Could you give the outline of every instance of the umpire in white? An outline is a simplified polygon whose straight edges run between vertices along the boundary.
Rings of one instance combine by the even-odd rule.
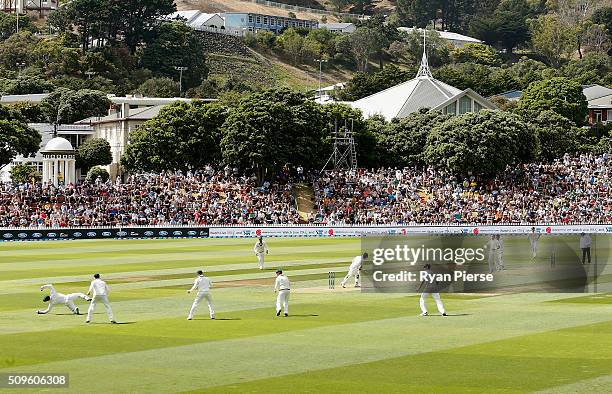
[[[274,288],[275,294],[278,290],[278,293],[276,303],[276,316],[280,316],[281,310],[281,306],[284,310],[284,316],[287,317],[288,315],[288,306],[290,291],[291,284],[287,276],[282,273],[284,272],[280,269],[276,271],[277,278],[276,276],[275,286]]]
[[[97,303],[100,302],[104,305],[108,316],[111,323],[116,323],[113,316],[113,312],[109,302],[108,297],[109,289],[106,283],[100,279],[100,274],[94,274],[94,279],[91,283],[87,295],[93,294],[91,302],[88,309],[87,318],[86,323],[90,323]]]
[[[215,318],[215,313],[211,295],[210,293],[210,289],[212,286],[212,282],[209,278],[204,275],[202,270],[197,270],[197,276],[191,289],[186,292],[191,293],[194,289],[198,289],[197,295],[192,305],[187,319],[192,320],[195,311],[202,299],[206,299],[209,309],[210,318],[214,320]]]

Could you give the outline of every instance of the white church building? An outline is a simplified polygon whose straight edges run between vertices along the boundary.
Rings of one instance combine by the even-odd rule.
[[[497,109],[494,104],[471,89],[461,90],[438,80],[433,77],[429,68],[426,54],[423,53],[421,65],[415,78],[347,104],[361,111],[366,118],[378,115],[383,117],[388,121],[394,118],[402,118],[423,108],[428,108],[432,110],[439,110],[446,114],[459,115],[470,112],[477,112],[483,109]]]

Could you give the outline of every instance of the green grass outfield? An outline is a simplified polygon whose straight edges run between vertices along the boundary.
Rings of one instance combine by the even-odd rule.
[[[341,280],[352,257],[359,253],[359,239],[292,239],[268,239],[270,250],[265,271],[257,270],[252,239],[94,240],[16,243],[0,243],[0,373],[70,373],[70,389],[46,389],[46,392],[102,393],[169,392],[259,392],[263,393],[308,392],[447,393],[452,392],[512,393],[540,391],[554,393],[611,393],[612,384],[612,293],[589,295],[570,294],[442,295],[450,316],[419,317],[418,297],[405,294],[364,294],[354,289],[327,289],[327,271],[337,271],[336,284]],[[111,287],[110,299],[119,325],[108,324],[103,306],[99,306],[92,325],[86,325],[84,316],[73,316],[64,306],[56,306],[50,315],[36,315],[35,310],[44,307],[39,286],[52,281],[59,292],[86,292],[91,275],[99,271]],[[205,302],[194,321],[185,320],[194,295],[187,295],[196,269],[204,267],[215,283],[213,294],[218,320],[209,321]],[[293,281],[289,318],[274,316],[273,271],[282,266]],[[0,389],[10,393],[34,390]],[[80,300],[79,306],[83,313],[88,306]],[[436,310],[430,298],[430,312]]]

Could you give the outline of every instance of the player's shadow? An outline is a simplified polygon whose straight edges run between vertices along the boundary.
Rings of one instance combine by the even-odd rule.
[[[241,318],[216,318],[213,320],[227,321],[242,320]]]
[[[429,315],[427,316],[436,317],[454,317],[465,316],[469,316],[473,314],[465,313],[459,313],[457,314],[448,314],[445,316],[444,316],[440,314],[433,315]]]
[[[316,314],[291,314],[287,317],[317,317],[320,315]]]

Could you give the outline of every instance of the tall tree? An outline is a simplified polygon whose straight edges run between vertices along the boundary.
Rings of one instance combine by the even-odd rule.
[[[82,169],[87,169],[99,165],[109,165],[112,161],[112,156],[110,143],[106,139],[100,138],[92,138],[87,140],[79,146],[77,153],[77,161],[76,165]]]
[[[141,62],[143,66],[158,75],[174,79],[179,78],[179,71],[174,67],[186,67],[182,74],[182,83],[185,90],[189,88],[198,86],[207,75],[208,69],[205,63],[205,51],[197,33],[191,28],[180,22],[166,22],[152,30],[145,47],[142,52]]]
[[[206,164],[218,162],[220,154],[219,146],[220,134],[220,128],[227,116],[227,112],[225,108],[216,104],[210,104],[196,101],[192,103],[180,102],[164,107],[156,117],[144,123],[130,135],[131,140],[124,155],[121,159],[121,164],[129,171],[135,172],[152,171],[156,172],[181,170],[185,171],[203,169]]]
[[[518,115],[496,111],[484,110],[477,113],[469,113],[453,117],[433,128],[427,138],[427,146],[425,152],[425,158],[428,164],[451,171],[458,174],[466,174],[470,173],[492,177],[504,170],[508,165],[531,161],[536,157],[539,147],[538,136]]]
[[[0,106],[0,168],[10,163],[17,155],[30,156],[35,154],[39,149],[41,141],[41,137],[38,132],[27,126],[26,119],[22,117],[20,113],[5,106]]]
[[[554,15],[541,16],[536,20],[532,21],[531,27],[532,35],[532,43],[533,47],[537,52],[542,53],[553,67],[559,67],[565,57],[569,55],[574,47],[575,36],[572,30],[561,23],[558,16]]]
[[[94,116],[102,116],[106,114],[110,106],[110,102],[105,93],[98,91],[85,89],[76,91],[64,88],[59,88],[41,101],[41,109],[50,123],[56,124],[62,124],[73,123],[79,120]]]
[[[224,161],[243,169],[255,169],[258,177],[263,178],[267,170],[277,170],[287,163],[298,164],[308,168],[321,166],[325,153],[323,139],[327,131],[327,122],[322,107],[300,93],[284,89],[274,89],[253,94],[242,99],[236,107],[232,108],[227,119],[222,128],[221,147]]]
[[[532,117],[546,110],[550,110],[569,119],[577,125],[581,126],[585,121],[587,110],[587,102],[580,84],[572,80],[561,77],[557,77],[546,80],[536,81],[529,85],[523,92],[518,105],[518,109]]]

